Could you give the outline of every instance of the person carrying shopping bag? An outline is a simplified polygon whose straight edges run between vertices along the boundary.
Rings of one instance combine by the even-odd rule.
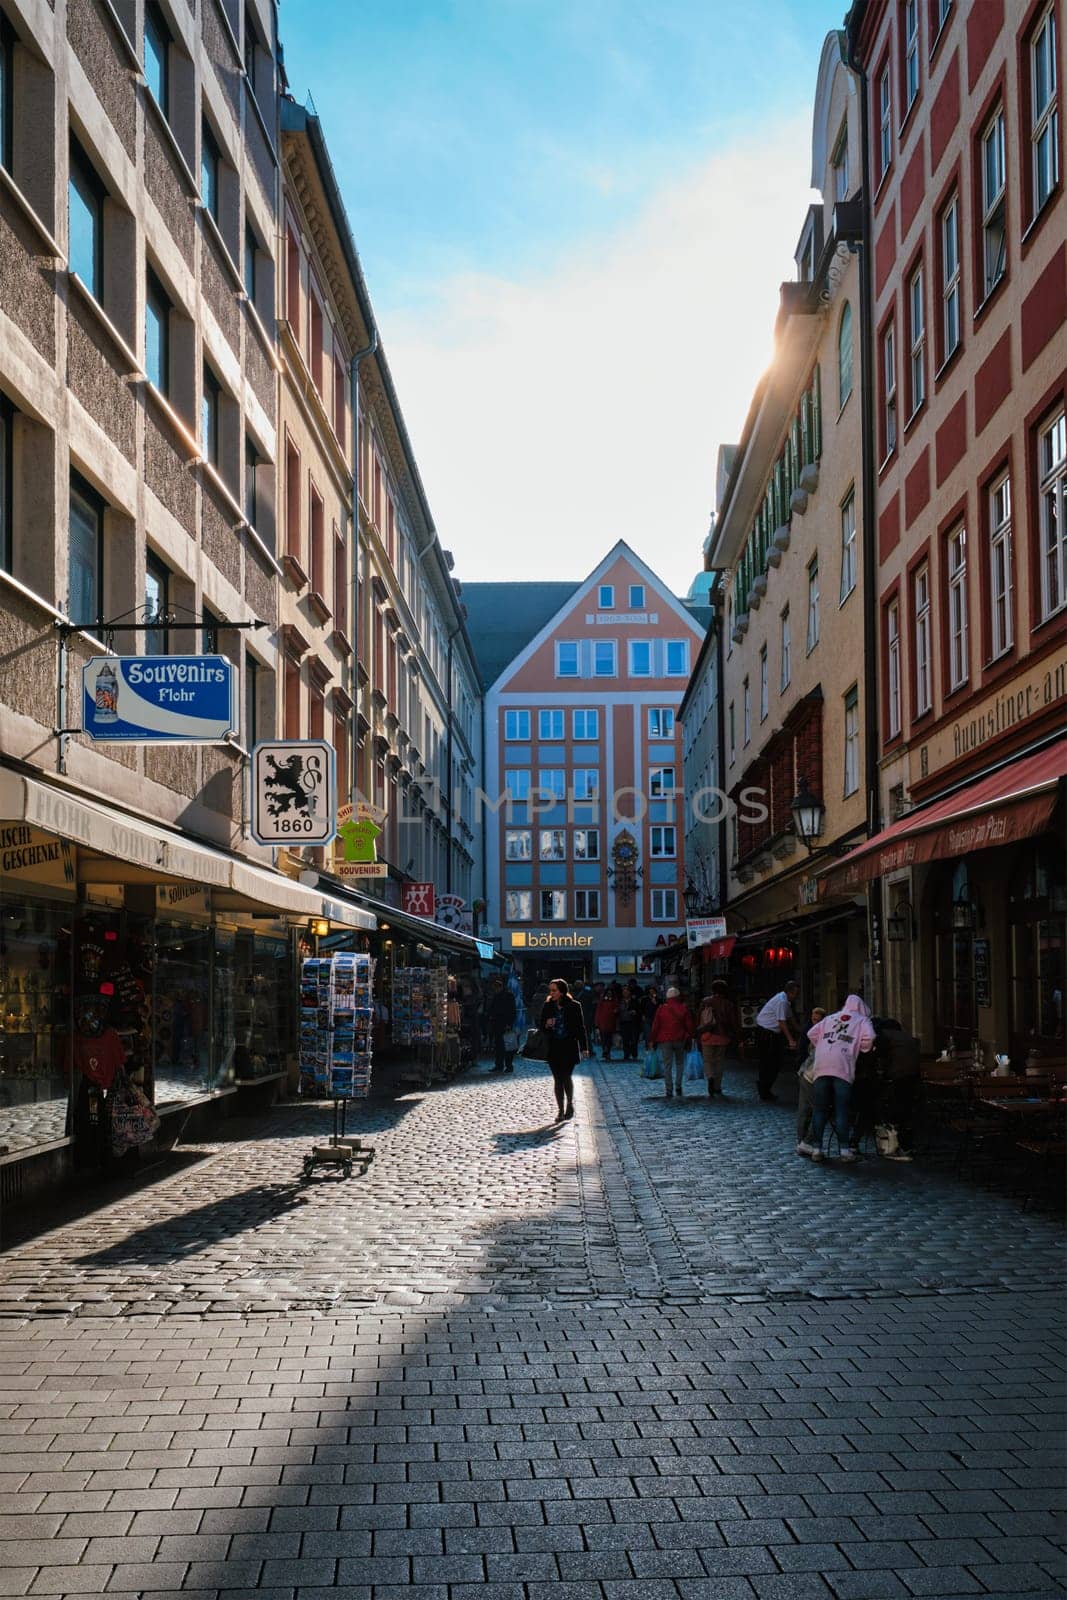
[[[700,1045],[709,1098],[722,1093],[722,1079],[727,1048],[736,1045],[740,1035],[740,1020],[737,1009],[730,997],[727,983],[722,979],[715,979],[701,1005],[696,1038]]]
[[[678,987],[669,987],[665,1001],[658,1008],[653,1018],[649,1042],[657,1048],[664,1075],[666,1099],[673,1100],[676,1086],[678,1099],[684,1099],[683,1075],[686,1050],[696,1031],[696,1023],[689,1008],[682,999]]]

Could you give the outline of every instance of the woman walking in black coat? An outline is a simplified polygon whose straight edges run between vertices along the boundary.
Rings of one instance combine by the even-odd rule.
[[[573,1117],[573,1071],[584,1053],[588,1053],[589,1045],[582,1008],[571,995],[567,980],[557,979],[549,983],[549,997],[541,1012],[540,1027],[548,1037],[547,1061],[552,1073],[558,1114],[557,1123]]]

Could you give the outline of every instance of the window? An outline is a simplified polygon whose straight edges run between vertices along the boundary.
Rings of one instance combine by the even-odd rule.
[[[888,734],[890,740],[898,737],[902,730],[900,627],[899,602],[895,598],[887,608],[886,617],[887,679],[887,712]]]
[[[925,324],[923,270],[921,265],[910,278],[908,289],[910,352],[909,359],[910,415],[914,414],[923,403],[925,396]]]
[[[566,891],[556,889],[540,890],[540,921],[566,921],[567,898]]]
[[[556,710],[540,710],[538,719],[539,737],[542,741],[550,740],[561,741],[564,737],[564,713],[562,709]]]
[[[616,641],[594,641],[593,648],[593,659],[594,677],[615,677],[617,672],[616,655]]]
[[[1010,478],[1006,473],[989,489],[990,569],[991,644],[993,660],[1010,649],[1013,643],[1013,570],[1011,492]]]
[[[848,198],[850,187],[850,171],[847,121],[842,124],[832,158],[834,199],[842,202]]]
[[[245,712],[244,745],[247,750],[253,749],[259,738],[259,717],[258,713],[260,664],[256,659],[246,652],[245,659]]]
[[[791,633],[790,610],[787,605],[781,614],[780,623],[780,655],[781,661],[780,688],[783,692],[788,686],[791,680]]]
[[[579,648],[577,642],[558,642],[556,646],[556,677],[577,677],[579,670]]]
[[[851,490],[841,507],[841,557],[840,602],[843,603],[855,588],[857,575],[856,516],[855,493]]]
[[[614,610],[614,587],[610,585],[600,585],[598,591],[598,609]]]
[[[335,521],[333,525],[334,575],[334,591],[333,610],[335,631],[346,638],[348,633],[348,603],[349,579],[347,553],[344,535]],[[414,735],[418,725],[417,683],[413,674],[410,683],[410,697],[409,714],[402,719]]]
[[[0,392],[0,569],[10,572],[13,568],[12,479],[13,409]]]
[[[659,766],[650,768],[649,779],[649,793],[652,798],[674,797],[675,789],[675,768],[671,766]]]
[[[504,721],[505,729],[504,736],[506,741],[529,741],[531,725],[529,710],[507,709],[505,713]]]
[[[894,325],[891,321],[882,335],[882,398],[883,402],[882,433],[883,459],[887,459],[895,451],[897,439],[897,419],[895,333]]]
[[[1034,216],[1041,210],[1058,181],[1059,145],[1057,92],[1057,43],[1054,5],[1050,5],[1031,38],[1030,47],[1030,90],[1032,169],[1032,205]]]
[[[70,490],[69,535],[68,609],[73,622],[85,623],[102,617],[104,584],[103,561],[103,501],[78,475],[72,475]]]
[[[746,677],[743,681],[743,714],[742,718],[743,724],[743,745],[747,746],[750,741],[751,734],[750,691],[749,679]]]
[[[916,572],[914,580],[915,661],[915,709],[917,717],[921,717],[931,709],[932,703],[931,651],[932,645],[929,567],[924,565]]]
[[[327,591],[325,531],[324,518],[324,501],[312,482],[309,489],[309,535],[310,587],[315,596],[324,604]]]
[[[169,571],[162,561],[149,552],[146,561],[145,598],[145,623],[167,621],[169,614]],[[144,654],[149,655],[165,655],[168,651],[167,634],[147,628],[144,634]]]
[[[1002,106],[997,109],[981,137],[982,246],[983,298],[989,295],[1003,276],[1006,264],[1006,239],[1005,179],[1006,173],[1005,136],[1005,118]]]
[[[564,769],[540,769],[538,773],[538,787],[542,794],[561,800],[566,797],[566,774]]]
[[[599,842],[599,829],[591,828],[577,828],[573,831],[572,840],[573,859],[577,862],[584,861],[599,861],[600,857]]]
[[[853,352],[852,313],[850,303],[846,302],[842,310],[838,333],[839,404],[842,408],[853,391]]]
[[[201,445],[203,457],[217,469],[219,461],[219,420],[221,392],[219,383],[206,365],[203,370],[203,387],[201,411]]]
[[[324,316],[322,305],[317,294],[312,291],[308,295],[309,313],[309,357],[311,376],[316,389],[321,396],[324,391]]]
[[[505,787],[513,801],[525,801],[529,799],[530,789],[530,769],[526,768],[505,769]]]
[[[960,341],[961,325],[960,303],[961,295],[961,279],[959,233],[959,198],[954,195],[941,214],[940,221],[943,360],[947,360],[956,349]]]
[[[765,643],[761,648],[759,654],[759,713],[761,722],[767,718],[769,711],[769,687],[768,648]]]
[[[655,707],[648,710],[648,735],[650,739],[668,739],[674,737],[675,727],[675,713],[673,709],[668,707]]]
[[[527,829],[513,830],[505,830],[505,859],[509,861],[528,861],[532,859],[532,831]]]
[[[689,671],[689,643],[685,640],[676,641],[670,640],[666,642],[666,676],[671,677],[688,677]]]
[[[144,28],[144,72],[147,85],[165,118],[169,118],[169,55],[170,35],[158,4],[150,3],[145,7]]]
[[[676,855],[676,830],[674,826],[654,825],[650,831],[650,854],[652,858],[673,859]]]
[[[731,702],[728,708],[728,728],[729,750],[729,759],[731,766],[736,758],[736,727],[735,704]]]
[[[890,68],[887,62],[882,71],[879,80],[878,96],[879,112],[879,165],[878,176],[880,180],[888,170],[892,160],[892,101]]]
[[[70,142],[70,160],[68,206],[68,266],[98,301],[103,300],[103,261],[104,189],[96,173],[74,138]]]
[[[595,768],[583,768],[579,767],[574,769],[573,776],[573,791],[575,800],[589,800],[596,799],[599,794],[599,770]]]
[[[162,395],[168,395],[170,384],[170,301],[154,273],[149,269],[147,275],[145,311],[145,368],[148,379]]]
[[[0,165],[9,172],[12,167],[14,49],[15,39],[14,34],[4,15],[0,11]]]
[[[937,24],[937,32],[939,33],[945,24],[950,13],[953,0],[935,0],[935,5]]]
[[[950,688],[954,691],[965,683],[969,675],[968,631],[967,548],[965,528],[959,527],[950,535],[947,544],[949,663]]]
[[[505,894],[505,921],[510,922],[527,922],[532,921],[532,890],[508,890]]]
[[[919,0],[905,0],[904,11],[903,45],[904,51],[904,78],[905,116],[917,98],[919,87]]]
[[[629,585],[629,610],[637,612],[643,611],[645,607],[645,586],[641,584]]]
[[[201,199],[205,209],[218,225],[220,214],[220,189],[219,185],[221,162],[219,146],[209,126],[205,121],[202,125],[201,150]]]
[[[655,922],[669,922],[677,920],[677,890],[657,888],[651,891],[651,920]]]
[[[808,590],[806,636],[806,651],[810,654],[819,641],[820,631],[820,595],[818,557],[813,557],[807,566]]]
[[[575,921],[594,921],[600,919],[600,889],[576,889],[574,893],[575,915]]]
[[[244,281],[245,291],[249,301],[254,307],[257,297],[258,265],[258,255],[259,247],[256,235],[250,224],[246,222],[245,229],[244,270]]]
[[[1042,620],[1056,613],[1067,600],[1067,422],[1063,409],[1040,433],[1038,447],[1040,481],[1039,494],[1039,527],[1042,580]]]
[[[246,436],[245,447],[245,485],[244,504],[245,518],[251,528],[256,529],[258,517],[258,490],[257,473],[261,463],[255,446],[251,439]]]
[[[650,641],[640,640],[630,640],[629,645],[629,672],[631,676],[651,676],[652,670],[652,647]]]
[[[542,829],[539,835],[539,855],[541,861],[548,861],[561,862],[566,860],[566,833],[564,829]]]
[[[599,736],[599,714],[597,709],[573,710],[572,717],[572,736],[574,740],[579,742],[596,740]]]
[[[256,73],[258,42],[251,11],[246,7],[244,17],[244,68],[249,87],[254,97],[256,90]]]
[[[844,696],[844,770],[843,793],[845,797],[855,793],[859,786],[859,731],[858,688],[854,686]]]

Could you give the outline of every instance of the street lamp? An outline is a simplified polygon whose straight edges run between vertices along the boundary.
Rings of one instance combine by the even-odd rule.
[[[813,849],[813,843],[822,834],[824,815],[824,806],[811,791],[806,777],[801,776],[799,780],[799,789],[791,803],[795,831],[811,854]]]

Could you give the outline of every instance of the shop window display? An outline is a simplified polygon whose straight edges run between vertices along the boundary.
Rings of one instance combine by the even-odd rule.
[[[225,1012],[227,989],[230,994],[228,1023],[212,1023],[212,980],[214,964],[214,935],[211,927],[160,921],[156,929],[156,955],[154,1021],[156,1104],[163,1104],[197,1098],[233,1080],[232,1046],[228,1058],[216,1056],[217,1049],[225,1049],[226,1037],[232,1035],[232,971],[223,967],[217,985]]]
[[[286,1067],[284,1044],[291,1035],[291,986],[289,972],[290,950],[286,939],[239,933],[236,940],[234,998],[234,1056],[235,1074],[238,1081],[267,1077],[284,1072]]]
[[[1064,988],[1067,975],[1067,869],[1062,845],[1037,844],[1023,849],[1011,877],[1010,901],[1013,1053],[1021,1057],[1030,1047],[1061,1059],[1065,1043]]]
[[[15,1152],[65,1137],[71,1075],[60,1043],[70,1024],[70,983],[57,981],[57,948],[70,924],[71,910],[25,902],[6,905],[0,915],[0,1151]]]

